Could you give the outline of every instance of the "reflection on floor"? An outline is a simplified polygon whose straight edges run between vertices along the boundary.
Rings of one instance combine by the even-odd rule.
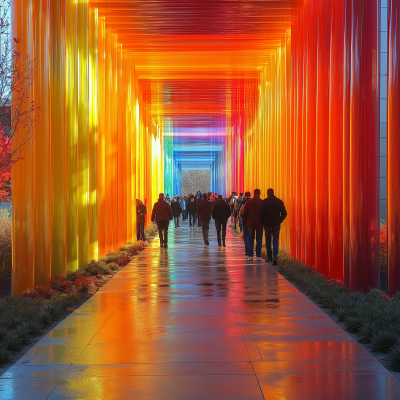
[[[234,399],[279,399],[324,400],[355,399],[370,400],[400,399],[400,384],[366,351],[284,278],[263,262],[245,260],[241,239],[228,229],[228,248],[218,248],[214,228],[211,223],[211,246],[203,246],[200,228],[189,229],[186,220],[176,230],[171,223],[169,249],[160,249],[158,239],[86,303],[56,327],[0,378],[0,398],[4,400],[65,399],[215,400]]]

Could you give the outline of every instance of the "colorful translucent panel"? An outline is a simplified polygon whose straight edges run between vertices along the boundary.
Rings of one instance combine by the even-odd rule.
[[[261,188],[263,197],[270,186],[285,202],[290,215],[282,226],[281,243],[290,254],[332,278],[341,280],[353,290],[366,290],[379,285],[379,70],[377,37],[379,0],[267,0],[262,2],[251,0],[202,2],[198,1],[80,0],[28,1],[14,0],[15,30],[30,58],[40,60],[40,69],[32,87],[32,95],[40,93],[43,99],[42,114],[32,148],[13,171],[14,215],[14,288],[15,293],[49,278],[51,272],[62,272],[119,246],[132,238],[135,230],[134,198],[141,198],[149,207],[163,189],[171,195],[179,191],[181,169],[197,165],[210,167],[212,190],[226,194]],[[396,283],[398,216],[398,121],[395,112],[398,94],[397,35],[398,2],[392,0],[389,7],[388,178],[389,251],[389,274]]]
[[[161,129],[151,118],[139,93],[134,61],[123,49],[117,35],[106,28],[105,19],[98,16],[98,8],[90,7],[88,1],[62,0],[49,2],[44,0],[26,1],[14,0],[13,5],[15,35],[21,39],[21,50],[32,60],[37,60],[37,70],[30,90],[32,97],[41,97],[41,111],[32,145],[24,157],[13,169],[13,293],[18,294],[38,284],[47,283],[51,275],[77,269],[81,265],[115,250],[136,237],[136,198],[141,198],[150,209],[163,187],[163,146]]]

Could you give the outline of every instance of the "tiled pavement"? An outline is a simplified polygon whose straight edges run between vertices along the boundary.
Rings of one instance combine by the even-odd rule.
[[[215,229],[211,225],[211,244],[208,248],[202,243],[200,227],[189,230],[187,222],[183,222],[181,228],[174,229],[171,223],[169,249],[160,249],[158,238],[129,265],[75,312],[63,321],[8,370],[0,379],[0,400],[68,399],[211,400],[239,399],[322,400],[354,399],[371,400],[400,399],[400,384],[385,368],[291,284],[263,262],[245,260],[242,242],[236,234],[228,229],[228,248],[217,248]]]

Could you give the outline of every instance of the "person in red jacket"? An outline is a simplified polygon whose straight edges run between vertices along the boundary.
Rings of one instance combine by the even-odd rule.
[[[247,252],[248,260],[251,261],[253,260],[254,248],[254,240],[256,237],[256,254],[257,260],[261,260],[261,254],[263,234],[263,226],[259,219],[259,215],[262,202],[261,197],[260,199],[261,192],[259,189],[255,189],[253,198],[246,202],[243,214],[247,221],[248,233],[248,241]]]
[[[160,242],[160,247],[168,248],[168,233],[169,221],[173,219],[171,206],[166,202],[164,197],[164,193],[160,193],[159,196],[158,202],[155,203],[153,207],[151,219],[152,222],[156,221],[158,226]]]

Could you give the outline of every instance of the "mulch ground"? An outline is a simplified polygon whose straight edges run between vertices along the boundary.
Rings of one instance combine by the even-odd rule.
[[[11,295],[11,277],[0,277],[0,298],[3,298]]]

